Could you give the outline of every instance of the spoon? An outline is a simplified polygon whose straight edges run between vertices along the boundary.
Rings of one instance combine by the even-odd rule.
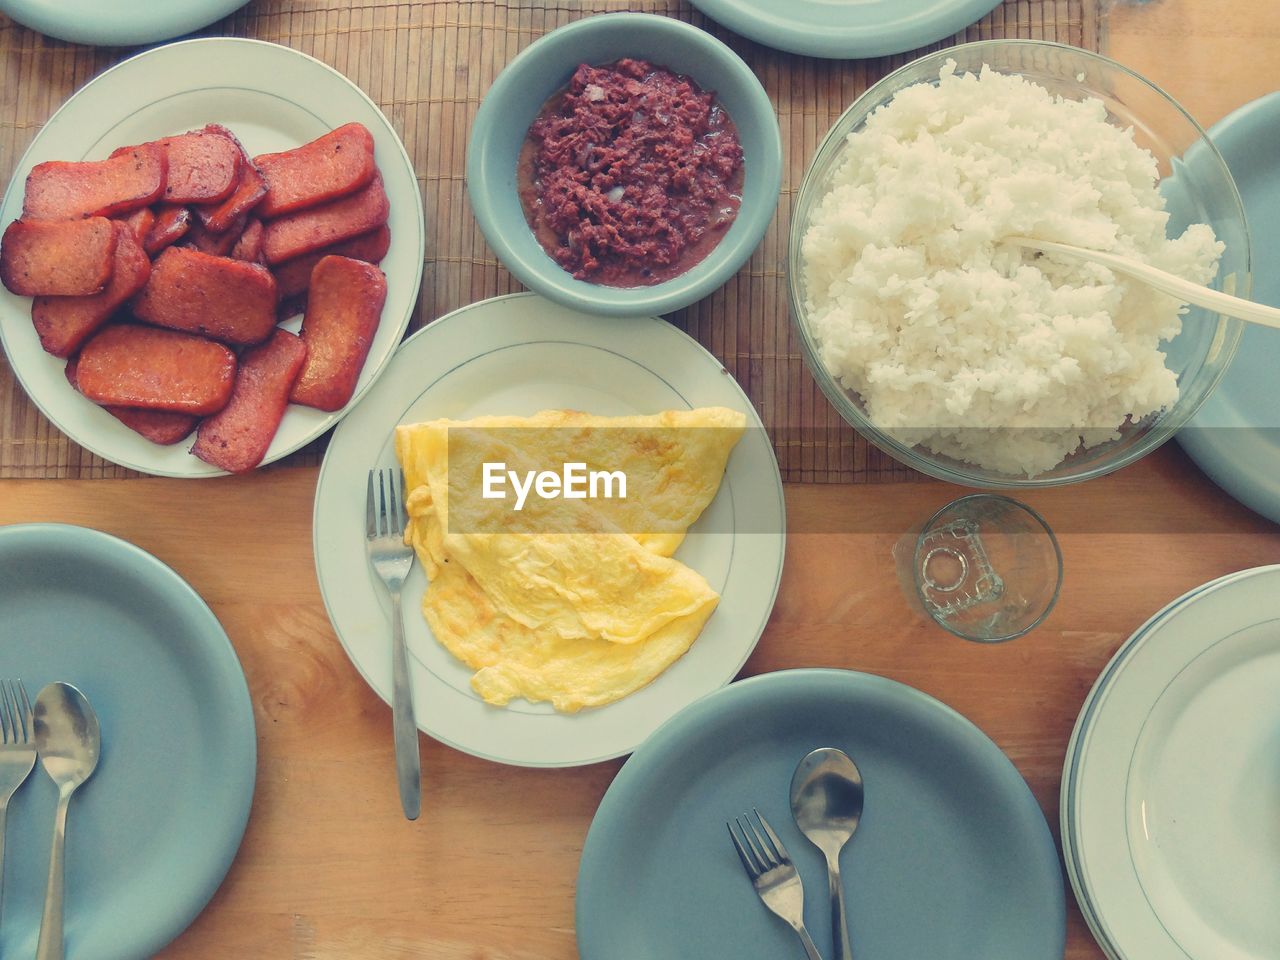
[[[1280,328],[1280,309],[1230,295],[1187,280],[1129,257],[1058,242],[1019,236],[1003,238],[1011,244],[1048,253],[1062,254],[1097,263],[1141,281],[1158,290],[1185,302],[1253,323],[1274,328]]]
[[[98,719],[88,701],[76,687],[58,681],[44,687],[37,696],[33,713],[35,739],[42,766],[60,791],[56,813],[45,902],[35,960],[61,960],[63,953],[64,852],[67,811],[73,792],[91,776],[98,762],[100,751],[100,731]]]
[[[825,855],[828,871],[834,960],[850,960],[851,956],[839,862],[840,852],[855,831],[862,813],[864,794],[861,775],[855,763],[841,750],[828,747],[814,750],[802,759],[795,770],[791,785],[791,807],[797,827]]]

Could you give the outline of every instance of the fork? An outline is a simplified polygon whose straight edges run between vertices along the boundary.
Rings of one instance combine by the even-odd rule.
[[[809,960],[823,960],[803,923],[803,889],[800,877],[785,847],[759,811],[752,808],[763,834],[753,823],[747,813],[726,825],[736,850],[757,893],[767,908],[793,928],[800,938]],[[740,833],[735,833],[734,823]]]
[[[367,555],[374,570],[385,584],[391,598],[393,639],[393,723],[397,774],[402,808],[407,819],[416,820],[420,814],[421,782],[418,736],[409,677],[401,607],[401,590],[412,565],[413,551],[404,541],[405,517],[393,470],[371,470],[368,477],[366,511],[367,527]],[[375,473],[377,477],[377,495],[375,499]]]
[[[36,751],[33,739],[32,709],[21,680],[2,680],[0,684],[0,912],[3,905],[5,820],[10,799],[30,774],[35,765]]]

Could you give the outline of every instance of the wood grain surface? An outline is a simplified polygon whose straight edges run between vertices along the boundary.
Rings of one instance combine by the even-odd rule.
[[[310,534],[315,468],[286,466],[250,476],[194,483],[163,480],[0,480],[0,524],[51,520],[86,525],[126,538],[173,566],[209,603],[231,636],[248,676],[259,734],[258,787],[246,839],[226,882],[194,925],[160,956],[170,960],[222,960],[229,957],[314,960],[574,960],[573,897],[578,857],[592,814],[621,762],[568,770],[528,770],[487,764],[422,737],[425,817],[414,825],[401,819],[394,785],[390,711],[364,684],[344,656],[325,615],[313,571]],[[1056,835],[1061,762],[1078,709],[1103,664],[1133,629],[1168,600],[1220,574],[1280,560],[1280,529],[1238,506],[1207,481],[1176,446],[1170,445],[1133,467],[1101,480],[1026,497],[1060,534],[1066,572],[1060,603],[1043,627],[1016,642],[990,647],[966,643],[910,616],[895,579],[890,551],[900,532],[961,491],[938,482],[787,486],[790,537],[783,583],[774,617],[743,675],[792,667],[821,666],[868,670],[917,686],[969,716],[1005,750],[1029,782]],[[1228,9],[1207,0],[1163,0],[1113,9],[1107,25],[1111,53],[1174,93],[1205,124],[1257,95],[1280,87],[1280,12],[1267,0],[1241,0]],[[1068,960],[1102,958],[1073,905],[1069,915]]]
[[[1239,106],[1280,88],[1280,6],[1267,0],[1235,0],[1226,4],[1212,0],[1112,0],[1113,4],[1104,21],[1104,52],[1141,73],[1179,102],[1206,129]]]
[[[394,784],[389,709],[365,686],[346,658],[326,618],[312,567],[310,532],[314,470],[288,467],[245,478],[185,485],[166,480],[0,481],[0,524],[52,520],[94,527],[132,541],[167,562],[206,599],[229,633],[248,676],[259,734],[258,787],[247,836],[227,881],[203,915],[163,956],[204,960],[233,956],[319,960],[571,960],[574,956],[573,895],[578,855],[593,812],[621,762],[568,770],[528,770],[493,765],[422,738],[425,818],[413,825],[401,819]],[[944,483],[787,486],[790,535],[783,583],[773,618],[744,675],[795,667],[824,666],[872,671],[914,685],[965,713],[1002,747],[1025,776],[1057,833],[1057,795],[1066,743],[1081,702],[1107,658],[1151,612],[1192,587],[1230,571],[1280,560],[1280,530],[1226,499],[1173,445],[1115,476],[1027,498],[1060,534],[1066,574],[1060,603],[1043,627],[1016,642],[990,647],[963,642],[910,615],[895,577],[890,552],[898,535],[958,492]],[[1067,956],[1073,960],[1101,957],[1073,908]]]

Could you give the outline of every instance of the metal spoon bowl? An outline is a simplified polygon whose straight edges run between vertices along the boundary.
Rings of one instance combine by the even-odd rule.
[[[800,761],[793,776],[791,786],[791,807],[797,827],[825,856],[828,869],[834,960],[848,960],[852,957],[847,927],[843,888],[840,878],[839,855],[859,824],[863,808],[864,792],[861,774],[853,760],[840,749],[827,747],[812,751]]]
[[[35,960],[63,960],[63,937],[64,855],[67,812],[72,795],[95,771],[100,755],[101,737],[98,719],[87,699],[77,688],[67,683],[57,682],[45,686],[37,696],[33,711],[34,735],[42,766],[60,791],[55,821],[45,903]]]

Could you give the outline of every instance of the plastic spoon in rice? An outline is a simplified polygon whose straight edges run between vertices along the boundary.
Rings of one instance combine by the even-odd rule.
[[[1020,236],[1009,236],[1004,240],[1015,245],[1047,253],[1059,254],[1097,263],[1133,278],[1182,301],[1249,322],[1273,328],[1280,329],[1280,309],[1230,295],[1187,280],[1134,259],[1110,253],[1057,242]]]

